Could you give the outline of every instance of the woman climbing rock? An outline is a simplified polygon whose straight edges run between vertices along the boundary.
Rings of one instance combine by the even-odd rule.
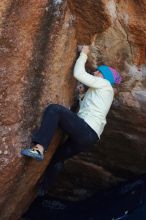
[[[104,65],[98,66],[93,75],[87,73],[85,69],[85,65],[89,51],[89,46],[83,46],[80,53],[79,57],[76,62],[74,68],[74,77],[79,81],[85,85],[89,87],[84,97],[80,101],[80,105],[78,113],[73,112],[61,105],[55,104],[48,105],[45,110],[43,115],[41,124],[39,129],[33,136],[32,140],[33,146],[22,150],[20,154],[39,160],[43,160],[45,152],[48,148],[57,128],[60,127],[68,136],[67,140],[57,149],[47,169],[42,182],[43,187],[40,187],[40,193],[43,195],[46,191],[49,185],[53,184],[55,178],[59,172],[63,167],[65,160],[81,152],[87,151],[93,144],[99,140],[102,133],[106,124],[106,117],[112,103],[114,95],[114,90],[112,86],[121,82],[121,78],[118,72],[114,69],[110,67]]]

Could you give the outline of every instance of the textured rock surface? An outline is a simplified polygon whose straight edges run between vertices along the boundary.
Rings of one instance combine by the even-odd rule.
[[[146,27],[145,23],[146,13],[146,6],[144,1],[133,1],[135,2],[126,1],[123,5],[123,1],[106,1],[104,8],[110,18],[109,27],[101,33],[99,32],[94,36],[94,40],[92,43],[92,52],[90,58],[92,66],[105,63],[108,65],[114,66],[122,73],[123,81],[119,89],[118,94],[115,98],[112,108],[108,117],[108,122],[104,133],[99,144],[88,154],[82,154],[70,162],[74,164],[71,169],[68,161],[66,165],[66,174],[70,179],[70,184],[68,183],[69,179],[62,178],[65,174],[64,171],[54,187],[54,194],[71,199],[83,198],[94,193],[94,190],[105,188],[131,177],[135,175],[141,174],[146,172],[146,121],[146,39]],[[82,171],[74,178],[72,177],[77,171],[80,167]],[[97,179],[95,178],[93,170],[95,171]],[[80,160],[80,165],[76,162]],[[87,163],[86,166],[81,164]],[[64,194],[67,190],[68,194]],[[94,170],[92,165],[94,165]]]
[[[59,141],[60,132],[57,133],[46,156],[46,160],[40,163],[27,159],[22,158],[19,153],[22,146],[30,145],[31,134],[39,123],[41,114],[44,107],[49,103],[59,103],[69,107],[72,102],[73,92],[75,85],[75,81],[72,76],[72,69],[76,56],[76,44],[83,44],[92,43],[92,50],[89,61],[92,66],[103,63],[114,66],[122,73],[123,82],[119,90],[119,96],[116,97],[111,111],[108,118],[109,122],[101,141],[90,154],[82,154],[66,164],[66,168],[61,177],[55,189],[55,194],[69,198],[83,198],[90,195],[100,188],[107,187],[114,184],[135,174],[139,174],[146,171],[146,61],[146,4],[145,0],[136,0],[132,1],[124,0],[93,0],[89,1],[75,0],[54,0],[46,1],[37,0],[23,1],[2,0],[0,4],[0,14],[1,18],[0,25],[1,81],[1,138],[2,142],[0,150],[0,164],[1,168],[0,179],[0,219],[5,220],[12,219],[18,219],[31,202],[35,196],[35,186],[48,163]],[[76,179],[71,176],[76,174]]]
[[[76,41],[75,34],[75,30],[73,24],[73,18],[66,6],[66,3],[58,3],[58,1],[40,1],[33,0],[31,1],[3,1],[1,9],[3,18],[1,26],[1,49],[2,55],[1,64],[1,74],[3,82],[1,86],[2,102],[2,125],[1,129],[2,141],[0,156],[1,175],[0,179],[0,205],[1,215],[0,219],[17,219],[33,199],[34,193],[33,189],[49,160],[59,140],[59,137],[55,139],[47,155],[46,160],[42,163],[38,163],[34,161],[25,159],[20,156],[20,149],[30,144],[31,133],[39,122],[41,113],[44,106],[51,102],[64,104],[65,106],[69,107],[71,103],[73,88],[75,84],[75,80],[73,80],[71,69],[75,58]],[[72,86],[70,86],[70,81],[72,81]]]

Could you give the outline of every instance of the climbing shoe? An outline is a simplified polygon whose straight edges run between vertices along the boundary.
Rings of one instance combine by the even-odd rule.
[[[27,149],[22,149],[21,151],[21,155],[30,157],[39,161],[42,161],[44,159],[44,155],[38,150],[34,148],[25,148]]]

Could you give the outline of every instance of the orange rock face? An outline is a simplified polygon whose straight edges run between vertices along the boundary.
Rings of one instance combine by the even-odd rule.
[[[91,44],[91,53],[89,59],[90,66],[94,67],[99,64],[104,63],[116,67],[121,73],[123,80],[121,87],[119,89],[119,94],[115,99],[110,113],[108,119],[108,125],[102,137],[100,145],[95,148],[95,152],[82,156],[76,158],[77,163],[72,161],[66,168],[66,172],[62,175],[75,186],[73,180],[69,178],[69,170],[75,175],[78,165],[83,174],[87,168],[93,172],[87,172],[86,178],[81,178],[87,180],[91,173],[100,177],[100,184],[95,185],[93,177],[89,185],[92,190],[92,184],[95,186],[93,191],[106,180],[105,187],[109,186],[122,179],[128,178],[129,175],[144,173],[146,170],[146,153],[145,149],[146,143],[146,53],[146,4],[145,0],[136,0],[132,1],[124,0],[93,0],[89,1],[69,0],[55,0],[49,1],[34,0],[26,1],[22,0],[18,1],[2,0],[0,4],[0,41],[1,65],[0,69],[1,73],[1,132],[0,165],[1,169],[0,182],[0,220],[18,219],[29,205],[35,196],[35,187],[58,144],[60,137],[60,131],[53,140],[44,162],[40,163],[21,157],[20,152],[21,148],[30,144],[32,132],[36,129],[39,124],[43,108],[50,103],[58,103],[70,107],[73,100],[73,94],[76,83],[72,75],[72,70],[76,57],[76,52],[77,44]],[[95,168],[95,165],[105,168],[105,170]],[[83,186],[85,191],[88,186],[82,181]],[[60,187],[64,187],[60,182]],[[73,189],[69,187],[70,192]],[[79,190],[74,188],[75,192]]]
[[[2,97],[1,126],[2,141],[0,155],[1,175],[0,188],[2,189],[0,195],[0,205],[1,215],[0,219],[17,219],[28,205],[33,198],[34,194],[33,189],[49,161],[54,150],[58,143],[59,137],[55,139],[51,146],[45,161],[41,164],[34,161],[25,159],[20,156],[20,149],[30,144],[31,134],[39,123],[42,110],[48,103],[60,103],[68,107],[71,105],[73,94],[73,89],[75,85],[75,80],[73,79],[71,70],[76,54],[76,42],[74,24],[73,18],[65,3],[59,4],[54,2],[52,4],[47,1],[19,1],[14,4],[9,1],[3,1],[1,8],[2,15],[1,34],[1,50],[2,54],[1,63],[1,93]],[[71,87],[69,82],[72,82]]]

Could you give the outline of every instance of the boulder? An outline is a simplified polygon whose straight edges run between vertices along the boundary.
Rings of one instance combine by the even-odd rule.
[[[134,175],[141,174],[146,171],[146,153],[145,149],[146,143],[146,139],[145,135],[146,129],[146,52],[146,5],[145,0],[124,1],[120,0],[93,0],[89,1],[77,0],[39,0],[21,1],[2,0],[0,4],[0,12],[1,20],[0,24],[1,80],[1,136],[0,159],[0,208],[1,212],[0,217],[1,220],[18,220],[36,196],[36,187],[56,148],[59,143],[62,132],[58,130],[49,148],[44,161],[40,163],[20,156],[20,149],[30,145],[32,133],[36,130],[39,125],[44,107],[51,103],[58,103],[70,108],[73,102],[74,91],[76,83],[72,75],[72,69],[77,55],[76,51],[77,45],[87,44],[91,44],[91,53],[89,57],[89,70],[97,65],[104,63],[116,67],[122,75],[123,80],[113,103],[112,108],[108,117],[108,122],[104,133],[101,138],[100,144],[98,143],[91,152],[82,154],[67,162],[65,169],[58,181],[57,186],[54,190],[55,195],[61,196],[71,199],[77,199],[84,198],[91,195],[97,190],[109,187]],[[76,175],[76,179],[72,177]]]
[[[140,175],[146,172],[146,153],[145,149],[146,145],[146,83],[146,56],[145,52],[146,46],[146,29],[145,20],[146,4],[142,1],[135,1],[133,2],[125,1],[124,6],[122,1],[106,1],[107,5],[104,5],[104,9],[107,14],[106,17],[110,18],[109,27],[102,32],[98,31],[94,36],[94,40],[92,41],[91,52],[89,59],[90,65],[95,68],[97,65],[106,64],[117,68],[122,76],[122,83],[118,89],[118,93],[115,97],[112,107],[107,118],[107,124],[100,140],[89,153],[83,153],[66,163],[65,169],[59,177],[58,180],[54,186],[50,191],[50,195],[61,196],[59,197],[74,200],[83,199],[94,194],[96,190],[99,190],[111,187],[134,176]]]

